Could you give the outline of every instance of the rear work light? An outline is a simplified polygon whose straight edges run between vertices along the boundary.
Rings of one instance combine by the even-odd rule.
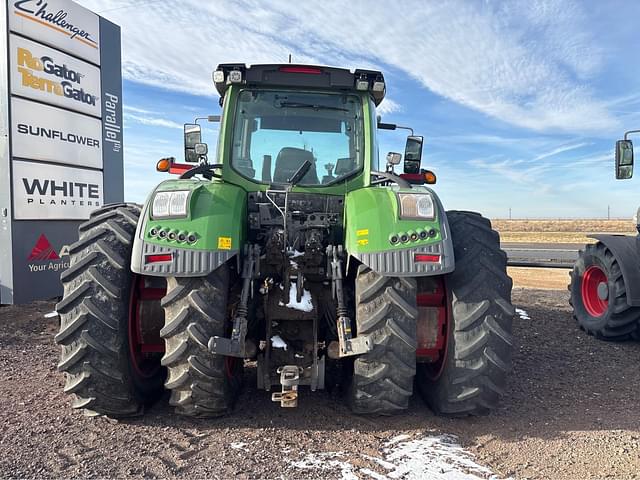
[[[149,264],[150,263],[155,263],[170,262],[173,260],[173,256],[170,252],[165,254],[154,254],[146,255],[145,258],[145,263]]]
[[[384,92],[385,88],[385,85],[383,81],[376,81],[373,83],[372,90],[372,91],[377,92]]]
[[[313,67],[301,66],[286,66],[278,68],[280,72],[289,73],[316,74],[314,75],[322,74],[322,70],[318,68]]]
[[[241,83],[242,81],[242,72],[238,70],[233,70],[229,72],[228,78],[231,83]]]
[[[213,81],[216,83],[223,83],[225,80],[225,76],[224,71],[220,70],[217,70],[213,72]]]
[[[421,263],[425,262],[432,263],[439,263],[440,261],[440,255],[428,254],[424,254],[416,253],[414,256],[414,261],[417,262]]]

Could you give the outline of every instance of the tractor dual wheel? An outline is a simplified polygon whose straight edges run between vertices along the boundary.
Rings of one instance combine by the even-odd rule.
[[[573,308],[573,316],[580,328],[599,339],[619,341],[627,339],[637,335],[640,330],[640,308],[629,306],[627,302],[625,284],[619,264],[612,252],[602,243],[598,242],[594,245],[587,245],[585,250],[581,252],[570,275],[571,281],[568,287],[570,292],[570,303]]]
[[[162,310],[148,307],[149,295],[158,299],[164,294],[164,289],[145,289],[143,280],[130,272],[131,249],[141,207],[133,204],[117,204],[106,206],[92,213],[89,220],[79,227],[79,240],[69,247],[70,266],[61,276],[65,294],[56,308],[61,318],[60,330],[55,339],[62,349],[59,370],[65,373],[65,392],[74,395],[73,407],[85,409],[87,414],[103,414],[115,417],[123,417],[141,414],[145,404],[154,401],[161,392],[165,372],[160,363],[163,347],[160,341],[148,341],[149,335],[142,330],[143,314],[156,315]],[[155,324],[162,321],[162,317],[149,319]]]
[[[212,354],[208,349],[208,341],[213,336],[229,336],[231,328],[230,315],[227,308],[229,285],[229,270],[227,265],[223,265],[206,277],[181,278],[173,277],[167,278],[167,295],[161,300],[165,311],[165,324],[160,333],[165,340],[166,351],[161,363],[169,369],[165,387],[171,391],[170,404],[174,406],[179,414],[200,417],[213,417],[225,414],[231,410],[242,380],[244,362],[240,359]]]
[[[358,335],[370,335],[374,345],[373,350],[354,359],[352,381],[349,393],[351,409],[356,413],[375,414],[394,414],[406,409],[413,391],[413,385],[416,368],[416,280],[412,278],[386,277],[372,271],[368,266],[360,265],[357,272],[355,289],[356,305],[356,326]]]
[[[424,399],[435,413],[454,416],[471,415],[484,415],[495,409],[505,390],[507,375],[511,368],[511,357],[514,340],[511,333],[514,308],[511,303],[512,282],[506,271],[507,256],[500,248],[499,234],[492,229],[489,220],[474,212],[448,211],[447,215],[454,247],[455,271],[441,278],[434,291],[425,296],[442,298],[437,305],[440,322],[439,338],[429,363],[419,363],[416,378],[417,385]],[[418,291],[418,306],[422,308],[420,299],[423,294]]]

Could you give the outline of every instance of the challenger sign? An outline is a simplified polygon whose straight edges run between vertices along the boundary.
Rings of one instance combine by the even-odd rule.
[[[0,12],[0,37],[4,38],[0,50],[0,95],[0,170],[7,174],[0,176],[0,303],[20,303],[42,298],[50,298],[61,294],[60,273],[68,264],[67,246],[78,240],[78,225],[104,204],[123,201],[122,94],[119,27],[70,0],[8,0]]]
[[[9,22],[11,30],[33,39],[41,43],[50,45],[96,64],[100,64],[99,41],[99,16],[72,2],[65,0],[15,0],[9,2]]]

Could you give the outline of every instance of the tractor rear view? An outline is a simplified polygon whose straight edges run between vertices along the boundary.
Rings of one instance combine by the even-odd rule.
[[[421,168],[423,138],[412,134],[406,141],[403,173],[396,173],[402,154],[390,152],[379,169],[377,130],[403,128],[380,121],[375,111],[385,97],[386,85],[382,72],[301,65],[266,65],[222,64],[212,73],[223,115],[206,119],[221,122],[216,159],[210,164],[198,123],[185,125],[185,164],[170,158],[159,161],[157,168],[180,176],[157,185],[145,205],[124,204],[104,206],[80,227],[80,240],[70,248],[70,267],[62,276],[65,295],[57,307],[63,321],[56,339],[63,349],[59,366],[66,376],[65,391],[74,397],[73,406],[94,413],[116,416],[136,415],[166,389],[178,414],[207,417],[229,413],[241,386],[245,359],[257,362],[257,386],[283,407],[303,406],[305,393],[340,385],[354,413],[395,414],[407,408],[415,386],[435,412],[452,415],[485,414],[498,405],[511,363],[512,283],[506,272],[506,256],[489,221],[475,212],[445,211],[432,185],[437,181],[434,173]]]
[[[623,340],[640,337],[640,245],[638,236],[610,235],[599,234],[590,236],[598,241],[594,244],[587,245],[578,258],[571,273],[570,292],[570,302],[574,311],[574,317],[580,328],[589,334],[604,340]],[[617,179],[630,179],[633,174],[633,143],[628,138],[630,134],[640,133],[640,129],[625,132],[624,139],[616,142],[615,166]],[[640,223],[640,216],[636,222]]]

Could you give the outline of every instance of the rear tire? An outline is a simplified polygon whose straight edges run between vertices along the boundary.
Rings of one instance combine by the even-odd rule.
[[[492,229],[489,220],[474,212],[450,211],[447,215],[453,242],[455,258],[455,271],[445,277],[445,285],[449,299],[447,340],[444,363],[437,372],[428,364],[418,364],[417,383],[422,396],[435,413],[454,416],[473,415],[484,415],[495,409],[505,389],[507,375],[511,368],[513,338],[511,334],[514,311],[510,301],[512,282],[506,271],[506,255],[500,248],[499,234]]]
[[[409,400],[413,392],[413,383],[416,366],[416,320],[417,316],[416,297],[416,282],[414,278],[391,277],[382,276],[364,265],[359,265],[356,280],[356,323],[358,335],[367,334],[372,336],[374,346],[373,350],[355,359],[351,387],[349,391],[351,408],[355,413],[374,414],[391,414],[400,412],[408,408]]]
[[[207,344],[212,336],[224,336],[229,333],[230,323],[227,308],[229,285],[229,273],[227,265],[223,265],[206,277],[181,278],[171,277],[167,279],[167,294],[162,300],[162,304],[165,309],[165,325],[160,333],[165,340],[166,352],[161,363],[168,368],[168,376],[164,386],[171,391],[170,403],[179,414],[200,417],[216,417],[228,413],[232,408],[242,376],[242,359],[235,359],[210,353]]]
[[[617,260],[611,251],[603,243],[599,242],[594,245],[587,245],[585,250],[581,252],[570,275],[571,281],[568,287],[570,294],[570,303],[573,308],[573,315],[579,327],[589,334],[603,340],[621,341],[637,336],[640,329],[640,308],[627,305],[626,290],[621,270]],[[598,301],[597,291],[590,291],[598,285],[584,285],[587,271],[604,274],[604,278],[608,295],[606,302]],[[592,273],[587,276],[592,278]]]
[[[133,239],[141,207],[133,204],[116,204],[106,206],[92,213],[89,220],[79,227],[79,240],[69,247],[70,267],[60,276],[64,287],[63,297],[56,307],[61,319],[60,331],[54,339],[62,348],[61,359],[57,369],[65,373],[65,392],[74,395],[73,408],[84,408],[88,414],[103,414],[114,417],[134,416],[142,413],[144,405],[156,399],[162,391],[164,371],[160,366],[160,354],[150,359],[152,365],[147,375],[142,376],[132,368],[129,344],[129,320],[131,292],[134,276],[129,269]]]

